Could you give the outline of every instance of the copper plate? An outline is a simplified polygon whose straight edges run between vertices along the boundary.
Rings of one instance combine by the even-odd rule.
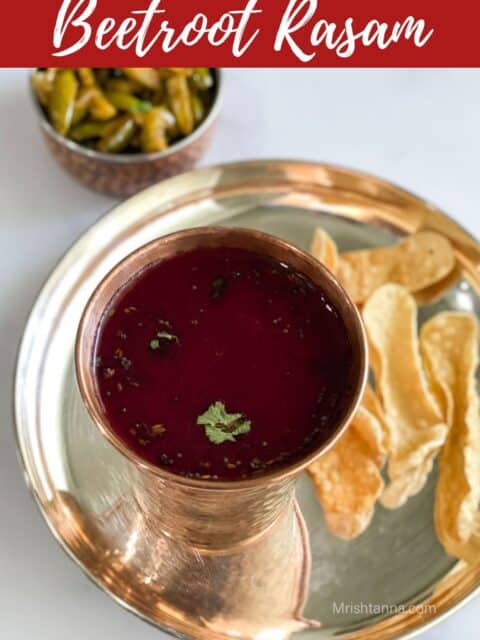
[[[296,493],[310,537],[311,567],[306,567],[303,615],[311,624],[296,632],[295,627],[276,629],[265,622],[265,628],[252,634],[247,607],[227,630],[222,623],[222,587],[209,620],[194,615],[195,603],[186,597],[182,609],[168,610],[164,595],[168,590],[163,567],[138,567],[139,549],[143,541],[135,538],[138,510],[128,497],[130,486],[122,456],[93,429],[79,396],[73,371],[73,349],[78,320],[88,298],[102,277],[120,260],[141,245],[161,235],[189,227],[212,224],[249,227],[275,234],[306,249],[314,228],[320,224],[334,236],[342,250],[391,243],[397,236],[423,228],[436,229],[453,240],[460,266],[459,279],[433,304],[421,308],[421,322],[440,309],[469,310],[480,316],[480,247],[475,240],[435,207],[386,182],[355,172],[313,163],[263,161],[242,163],[203,169],[165,181],[122,203],[86,233],[68,252],[49,279],[35,304],[24,336],[18,360],[15,401],[18,441],[27,481],[54,536],[84,571],[119,603],[161,628],[193,638],[256,638],[276,640],[292,633],[294,637],[376,639],[409,637],[430,626],[471,597],[480,587],[480,566],[467,567],[445,555],[434,534],[432,516],[434,473],[422,493],[393,513],[379,507],[370,529],[353,543],[336,540],[325,529],[322,512],[307,478],[301,477]],[[241,586],[245,594],[259,589],[258,576],[244,575]]]

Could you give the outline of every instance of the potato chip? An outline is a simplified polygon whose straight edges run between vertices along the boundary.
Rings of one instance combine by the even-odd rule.
[[[477,529],[468,541],[460,545],[452,545],[450,552],[454,556],[464,560],[471,564],[478,564],[480,556],[480,533]]]
[[[457,263],[449,274],[441,280],[413,294],[418,305],[422,306],[423,305],[432,304],[440,300],[462,277],[462,269],[461,265]]]
[[[317,228],[314,233],[311,245],[310,252],[313,256],[323,264],[334,274],[336,274],[338,267],[338,250],[335,242],[329,234],[321,228]]]
[[[476,317],[467,313],[445,312],[437,315],[425,324],[421,332],[420,344],[434,392],[451,427],[445,446],[440,457],[435,506],[435,525],[439,540],[450,554],[470,560],[480,553],[479,519],[480,489],[480,410],[475,376],[478,365],[478,329]]]
[[[379,399],[371,386],[367,384],[362,401],[362,406],[376,419],[375,421],[377,432],[375,436],[376,440],[376,448],[379,458],[383,460],[382,467],[385,460],[388,449],[389,433],[389,427],[382,407]]]
[[[477,514],[472,534],[468,540],[462,543],[456,543],[452,540],[450,541],[448,550],[446,549],[450,554],[462,559],[471,564],[478,564],[480,557],[480,515]],[[439,540],[443,543],[442,539]]]
[[[388,508],[396,508],[405,503],[409,496],[414,495],[421,490],[431,469],[435,457],[445,440],[448,428],[443,419],[439,408],[429,388],[423,371],[418,345],[416,307],[415,301],[405,288],[394,284],[388,284],[377,290],[366,303],[363,314],[371,349],[374,355],[372,365],[375,374],[377,391],[381,399],[388,430],[388,473],[390,482],[381,496],[381,503]]]
[[[444,279],[454,268],[456,262],[451,242],[435,232],[421,231],[408,237],[396,245],[368,250],[354,251],[341,254],[338,266],[338,277],[354,301],[359,304],[363,303],[375,290],[387,283],[393,283],[401,285],[411,292],[421,291]]]
[[[455,404],[455,387],[459,354],[455,352],[457,347],[452,342],[452,336],[460,340],[459,348],[462,348],[462,343],[476,324],[469,314],[461,314],[453,312],[444,312],[435,316],[422,327],[420,335],[420,348],[431,389],[449,427],[453,424]]]
[[[362,405],[357,412],[355,419],[355,427],[358,433],[367,445],[375,462],[380,469],[384,466],[386,459],[386,434],[380,418],[369,408],[369,404],[374,404],[377,399],[372,389],[368,385],[363,401]],[[365,396],[370,397],[367,401]],[[375,410],[380,407],[375,407]]]
[[[383,461],[383,453],[377,439],[373,434],[377,434],[380,429],[375,417],[365,409],[361,407],[346,432],[334,446],[307,469],[316,489],[317,495],[324,509],[327,526],[333,534],[346,540],[357,537],[368,527],[374,514],[375,504],[384,487],[384,483],[380,471]]]
[[[407,502],[408,498],[417,494],[425,487],[426,480],[432,469],[434,460],[445,440],[445,436],[442,433],[439,437],[433,435],[431,444],[429,443],[430,448],[425,447],[418,452],[417,464],[415,467],[412,459],[412,466],[402,473],[397,469],[392,469],[389,464],[389,476],[395,475],[394,481],[389,483],[380,497],[380,501],[385,508],[394,509],[401,507]]]

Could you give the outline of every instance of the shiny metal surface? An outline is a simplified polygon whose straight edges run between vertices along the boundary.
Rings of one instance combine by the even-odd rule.
[[[480,314],[480,251],[477,242],[435,208],[392,185],[365,175],[321,165],[287,162],[255,162],[209,168],[183,175],[155,186],[122,204],[85,234],[58,265],[35,304],[19,354],[15,400],[18,440],[28,482],[54,535],[92,579],[124,606],[162,627],[195,638],[253,637],[282,638],[294,631],[295,637],[327,638],[335,636],[363,639],[408,637],[451,611],[480,587],[480,566],[466,567],[445,555],[434,535],[432,517],[434,476],[423,491],[395,513],[379,508],[370,529],[357,540],[349,543],[332,538],[325,529],[320,508],[307,478],[302,477],[296,492],[310,538],[311,568],[288,562],[292,549],[284,546],[287,539],[294,545],[306,543],[301,519],[293,518],[295,531],[287,536],[279,520],[276,547],[286,552],[269,558],[259,537],[251,546],[252,558],[262,557],[262,566],[236,574],[234,582],[217,586],[219,600],[209,599],[209,618],[194,615],[206,604],[201,592],[188,589],[196,567],[188,562],[182,584],[183,604],[174,610],[168,606],[170,567],[135,563],[134,558],[145,558],[157,542],[146,535],[138,508],[131,498],[127,461],[92,428],[74,381],[73,346],[80,315],[90,294],[108,271],[131,251],[154,238],[187,227],[209,224],[249,227],[273,233],[306,249],[315,226],[323,225],[344,249],[388,243],[397,235],[422,228],[437,229],[453,240],[461,268],[461,278],[435,304],[421,309],[421,320],[442,308],[463,309]],[[286,606],[272,607],[266,593],[286,586],[278,601]],[[226,596],[239,591],[243,594],[240,602]],[[323,623],[318,629],[306,622],[302,618]],[[215,616],[229,608],[227,616]]]

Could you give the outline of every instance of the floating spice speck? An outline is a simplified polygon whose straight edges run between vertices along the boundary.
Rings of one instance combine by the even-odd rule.
[[[217,299],[221,296],[224,291],[226,283],[225,278],[221,277],[217,277],[212,281],[212,285],[211,298],[213,299]]]
[[[126,357],[122,357],[120,360],[120,362],[122,366],[125,370],[127,370],[131,367],[132,363],[132,361]]]
[[[151,433],[155,436],[159,436],[163,435],[166,431],[166,427],[163,424],[160,423],[153,425],[150,428]]]
[[[179,338],[175,335],[165,331],[162,331],[157,333],[157,337],[160,339],[164,339],[169,341],[173,341],[179,343]]]
[[[159,456],[159,460],[160,464],[167,466],[168,466],[172,465],[174,461],[168,455],[164,453],[163,453]]]
[[[175,335],[166,331],[162,331],[157,333],[155,338],[150,341],[149,345],[150,349],[154,351],[160,349],[163,341],[179,343],[179,338]]]

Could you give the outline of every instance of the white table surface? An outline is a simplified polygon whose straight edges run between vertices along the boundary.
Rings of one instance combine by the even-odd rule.
[[[45,149],[39,135],[26,86],[26,71],[4,70],[0,72],[0,448],[0,639],[77,640],[104,638],[147,640],[162,637],[162,633],[122,610],[92,584],[59,548],[45,525],[24,484],[14,447],[12,412],[12,382],[17,345],[34,297],[59,257],[80,234],[114,205],[116,200],[87,191],[57,167]],[[361,169],[391,180],[437,203],[479,237],[480,71],[367,70],[337,71],[240,70],[227,72],[225,104],[213,145],[202,164],[249,158],[277,157],[321,160]],[[480,598],[476,598],[460,611],[421,637],[427,640],[445,640],[453,636],[466,640],[478,640],[480,631]]]

